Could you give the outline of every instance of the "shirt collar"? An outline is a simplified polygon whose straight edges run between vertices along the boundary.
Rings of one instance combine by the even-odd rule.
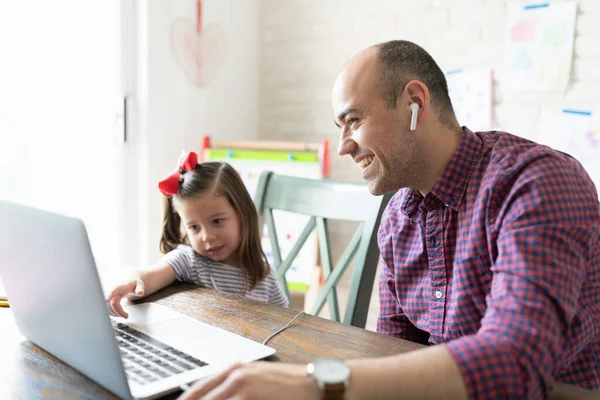
[[[405,214],[409,216],[415,212],[418,205],[422,200],[425,208],[429,210],[434,208],[441,203],[458,211],[461,205],[472,173],[475,165],[480,155],[483,142],[481,138],[471,131],[465,126],[463,126],[463,134],[458,147],[446,168],[429,193],[424,198],[417,190],[409,189],[405,196],[401,209]]]

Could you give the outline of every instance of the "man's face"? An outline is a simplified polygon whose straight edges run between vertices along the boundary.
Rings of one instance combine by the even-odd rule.
[[[417,132],[409,131],[410,113],[408,102],[399,97],[397,107],[389,108],[382,95],[375,78],[375,69],[371,67],[355,72],[350,67],[339,76],[334,86],[332,100],[335,123],[341,129],[338,151],[340,155],[350,155],[361,170],[363,179],[367,182],[370,192],[374,195],[380,195],[416,185],[424,167],[421,159],[422,147]]]

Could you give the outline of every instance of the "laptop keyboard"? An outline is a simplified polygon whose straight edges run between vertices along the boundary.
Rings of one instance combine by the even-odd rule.
[[[132,328],[124,324],[112,321],[116,336],[120,349],[127,378],[141,384],[146,384],[164,378],[207,365],[207,363],[169,346],[162,342]]]

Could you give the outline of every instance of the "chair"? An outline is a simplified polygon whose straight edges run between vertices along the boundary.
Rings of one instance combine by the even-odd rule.
[[[340,316],[336,286],[355,255],[356,259],[343,323],[365,328],[368,310],[380,253],[377,242],[377,232],[382,213],[392,194],[377,197],[370,194],[365,184],[301,178],[281,175],[266,171],[261,174],[256,191],[255,203],[261,218],[261,227],[266,223],[272,251],[274,267],[279,281],[289,299],[289,294],[285,275],[294,260],[310,235],[316,228],[324,283],[314,304],[309,312],[316,316],[328,301],[331,319],[340,322]],[[274,209],[306,215],[311,217],[297,240],[293,245],[286,258],[282,260],[273,213]],[[334,268],[332,268],[328,224],[330,219],[360,222],[358,228]]]

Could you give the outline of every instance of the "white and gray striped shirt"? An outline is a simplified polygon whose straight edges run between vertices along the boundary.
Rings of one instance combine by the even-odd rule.
[[[218,290],[229,293],[244,294],[248,298],[288,308],[288,300],[277,282],[274,271],[270,268],[270,273],[251,290],[247,291],[249,283],[244,269],[234,267],[218,262],[213,261],[195,252],[190,246],[180,244],[177,248],[166,254],[163,258],[174,270],[179,281],[191,282],[204,287],[213,287]]]

